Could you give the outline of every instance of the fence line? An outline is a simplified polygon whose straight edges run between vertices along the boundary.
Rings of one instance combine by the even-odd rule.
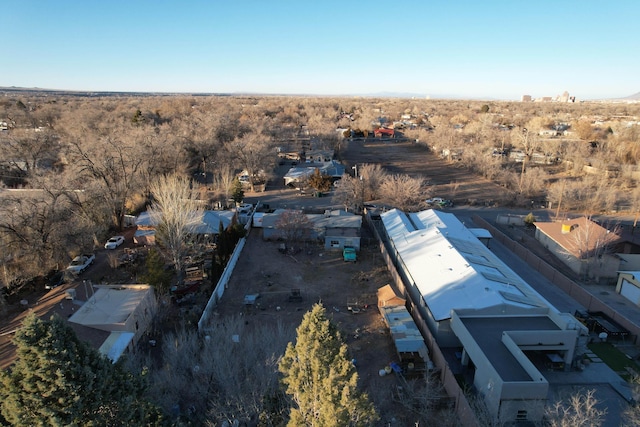
[[[261,203],[259,201],[249,216],[247,224],[245,224],[244,228],[246,232],[246,236],[241,238],[236,245],[228,262],[210,297],[199,321],[198,322],[198,330],[201,334],[206,325],[209,321],[212,312],[223,295],[228,286],[229,281],[242,251],[245,246],[251,227],[253,215]]]

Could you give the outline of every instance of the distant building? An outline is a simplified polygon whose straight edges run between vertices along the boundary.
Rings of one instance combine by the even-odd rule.
[[[521,101],[524,102],[531,102],[532,100],[532,96],[530,95],[522,95]]]

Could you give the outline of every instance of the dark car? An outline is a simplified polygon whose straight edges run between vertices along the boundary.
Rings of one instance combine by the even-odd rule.
[[[46,276],[45,289],[49,290],[57,287],[61,285],[65,282],[65,271],[59,271],[53,270]]]

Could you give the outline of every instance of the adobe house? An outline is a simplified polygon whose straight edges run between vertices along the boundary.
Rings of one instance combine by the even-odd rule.
[[[621,251],[622,237],[610,231],[585,217],[567,220],[559,222],[535,222],[536,229],[535,237],[560,260],[578,275],[608,282],[614,282],[617,277],[617,272],[620,267],[620,258],[614,254]]]

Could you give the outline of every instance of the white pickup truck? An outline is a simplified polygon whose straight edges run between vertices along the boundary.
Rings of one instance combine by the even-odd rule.
[[[69,272],[75,274],[80,274],[90,266],[95,260],[95,254],[84,254],[78,256],[74,258],[66,269]]]

